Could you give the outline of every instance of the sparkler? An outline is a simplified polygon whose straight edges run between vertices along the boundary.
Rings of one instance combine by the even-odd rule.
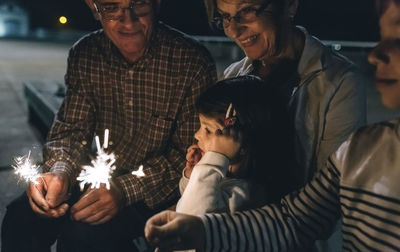
[[[24,156],[16,157],[14,159],[14,165],[11,166],[14,168],[15,172],[19,177],[27,182],[31,182],[36,185],[40,184],[37,180],[40,178],[42,178],[39,169],[39,165],[32,164],[30,159],[31,151],[29,151],[28,155]]]
[[[104,136],[104,142],[101,148],[99,137],[95,135],[95,139],[97,150],[97,154],[95,159],[91,161],[91,165],[87,165],[83,166],[83,169],[77,179],[80,183],[81,192],[84,188],[85,184],[91,184],[91,188],[99,188],[101,184],[105,184],[107,189],[110,190],[110,180],[112,172],[116,169],[114,164],[116,160],[113,153],[108,154],[103,150],[107,149],[108,145],[109,130],[106,128]]]
[[[137,176],[137,177],[141,177],[145,176],[145,173],[143,171],[143,165],[140,165],[137,171],[132,171],[132,173],[130,174]]]

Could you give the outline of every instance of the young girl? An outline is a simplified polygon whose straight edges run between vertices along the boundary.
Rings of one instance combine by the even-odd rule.
[[[201,126],[195,134],[197,145],[191,146],[188,150],[187,157],[188,161],[180,183],[180,188],[182,196],[177,205],[176,212],[192,214],[201,214],[213,212],[233,212],[247,208],[260,206],[268,202],[274,202],[299,185],[294,179],[296,173],[294,161],[293,146],[291,142],[293,132],[289,125],[291,125],[284,100],[278,93],[273,84],[269,85],[257,77],[253,76],[243,76],[220,81],[203,93],[196,104]],[[207,137],[213,134],[222,134],[222,131],[241,141],[241,147],[237,155],[230,159],[228,164],[225,158],[220,162],[206,152],[210,143]],[[235,152],[235,145],[232,141],[231,145],[223,146]],[[193,165],[201,158],[201,160],[192,169]]]

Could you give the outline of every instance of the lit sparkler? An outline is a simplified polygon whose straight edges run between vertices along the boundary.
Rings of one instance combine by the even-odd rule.
[[[141,177],[145,176],[145,173],[143,171],[143,165],[140,165],[137,171],[132,171],[132,173],[130,174],[137,176],[137,177]]]
[[[116,169],[114,164],[116,160],[114,153],[107,154],[104,150],[108,147],[108,143],[109,131],[107,128],[104,135],[104,142],[101,148],[99,137],[96,135],[95,139],[97,150],[97,155],[95,159],[91,161],[91,165],[83,166],[83,169],[77,179],[80,183],[81,190],[85,189],[84,188],[85,184],[91,184],[91,188],[99,188],[101,184],[105,184],[107,189],[110,190],[110,180],[112,172]]]
[[[31,182],[36,185],[40,184],[37,180],[42,177],[39,170],[40,166],[35,164],[32,164],[30,159],[31,151],[29,151],[28,155],[17,157],[14,158],[14,165],[11,166],[14,168],[15,172],[19,177],[27,182]]]

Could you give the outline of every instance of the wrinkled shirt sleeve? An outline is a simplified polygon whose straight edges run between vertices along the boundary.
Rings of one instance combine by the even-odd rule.
[[[82,163],[88,153],[90,144],[93,138],[92,134],[94,126],[94,112],[93,105],[87,94],[83,90],[74,68],[74,51],[71,49],[68,60],[67,72],[65,77],[65,81],[67,86],[67,92],[63,102],[58,112],[48,135],[46,143],[44,146],[43,153],[45,162],[44,167],[44,171],[63,172],[69,177],[70,187],[75,183],[75,179],[81,170],[77,165]]]

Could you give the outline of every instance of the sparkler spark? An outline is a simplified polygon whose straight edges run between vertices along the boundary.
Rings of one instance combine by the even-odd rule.
[[[32,164],[30,158],[31,151],[29,151],[28,155],[24,156],[16,157],[14,159],[14,164],[11,166],[14,168],[15,172],[19,177],[27,182],[31,182],[36,185],[40,183],[37,180],[42,177],[41,176],[39,169],[39,165]]]
[[[130,174],[137,176],[137,177],[141,177],[145,176],[145,173],[143,171],[143,165],[140,165],[137,171],[132,171],[132,173]]]
[[[83,169],[77,179],[80,183],[81,190],[85,189],[84,188],[85,184],[91,184],[91,188],[99,188],[101,184],[105,184],[107,189],[110,190],[110,180],[112,172],[116,169],[114,164],[116,160],[114,153],[107,154],[104,150],[108,147],[108,143],[109,131],[108,129],[105,130],[103,147],[101,147],[99,137],[96,135],[95,139],[97,150],[97,154],[95,159],[91,161],[91,165],[87,165],[83,166]]]

